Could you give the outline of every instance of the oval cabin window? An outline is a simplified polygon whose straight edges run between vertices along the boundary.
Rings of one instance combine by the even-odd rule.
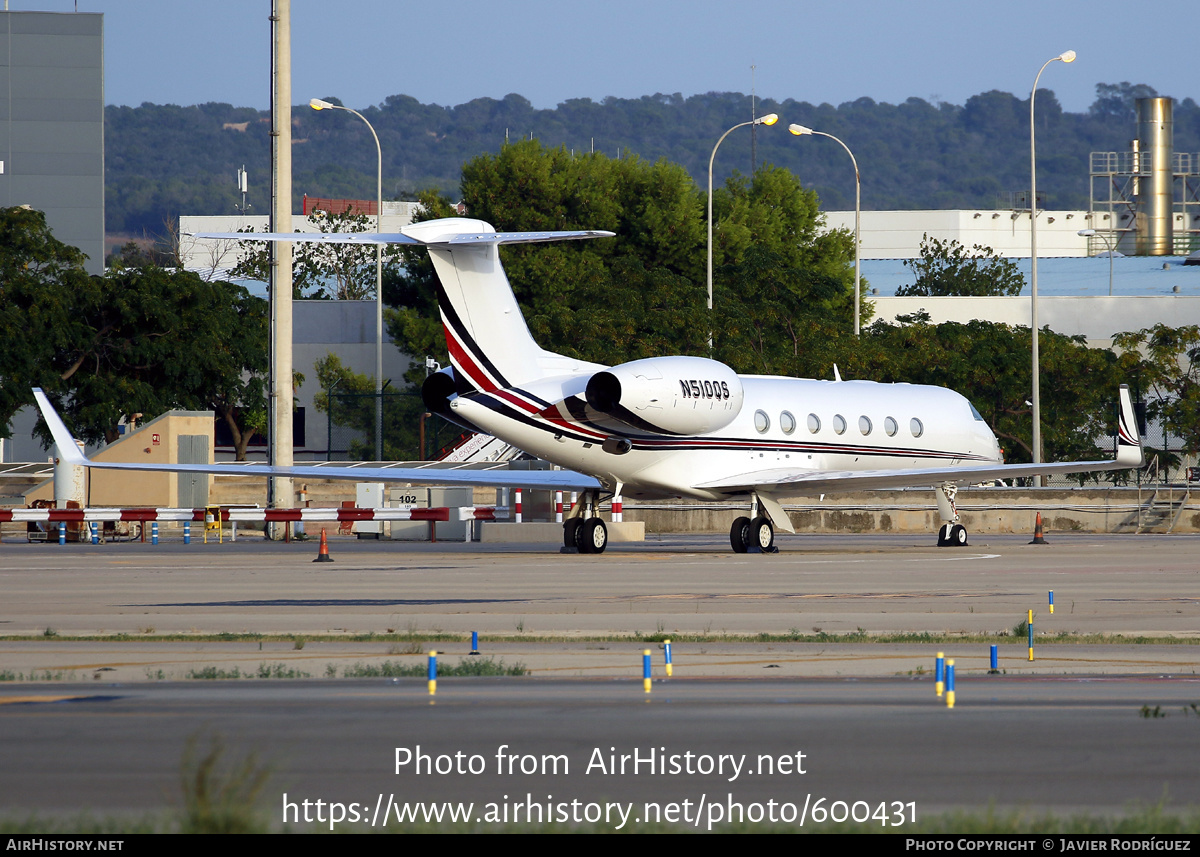
[[[840,435],[845,433],[847,426],[846,419],[841,415],[839,414],[834,416],[833,421],[833,427],[836,434]]]

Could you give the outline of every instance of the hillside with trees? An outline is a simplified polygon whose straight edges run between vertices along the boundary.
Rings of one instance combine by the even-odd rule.
[[[816,191],[824,210],[853,207],[853,172],[843,150],[831,141],[789,135],[786,124],[799,123],[836,135],[854,150],[862,172],[864,209],[987,208],[1008,206],[1008,194],[1028,187],[1028,99],[993,90],[957,105],[912,98],[894,106],[865,98],[837,105],[763,99],[757,103],[757,115],[776,111],[782,119],[774,128],[756,128],[756,164],[770,163],[792,171],[806,188]],[[689,96],[657,94],[636,99],[570,99],[553,109],[537,110],[521,95],[478,99],[456,106],[427,105],[403,94],[362,109],[379,134],[384,159],[384,197],[414,199],[419,191],[432,188],[458,199],[463,165],[482,154],[498,154],[504,145],[533,137],[543,145],[577,156],[590,152],[678,164],[703,187],[713,144],[728,127],[751,118],[750,97],[737,92]],[[237,201],[234,173],[244,164],[249,172],[252,213],[267,213],[269,198],[269,126],[266,112],[216,103],[185,107],[148,104],[106,107],[106,229],[111,233],[162,235],[165,222],[181,214],[232,214]],[[1133,100],[1155,92],[1144,84],[1098,84],[1096,101],[1086,113],[1065,113],[1049,89],[1038,95],[1039,186],[1051,207],[1086,208],[1088,196],[1088,153],[1125,150],[1136,132]],[[316,111],[300,104],[293,108],[294,185],[297,210],[302,196],[370,198],[375,188],[376,150],[363,122],[341,111]],[[753,174],[750,128],[731,134],[717,157],[715,182],[721,186],[734,171]],[[1190,97],[1175,104],[1175,150],[1200,153],[1200,106]]]

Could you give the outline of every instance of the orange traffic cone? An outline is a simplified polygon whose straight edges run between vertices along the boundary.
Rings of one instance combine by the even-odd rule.
[[[1034,538],[1029,544],[1037,544],[1042,545],[1049,543],[1044,539],[1042,517],[1039,511],[1036,515]]]
[[[333,561],[329,554],[326,531],[323,526],[321,530],[321,535],[318,555],[314,562],[331,562]]]

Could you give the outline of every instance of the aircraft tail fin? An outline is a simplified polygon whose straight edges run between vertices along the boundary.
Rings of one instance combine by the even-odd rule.
[[[1117,434],[1116,464],[1122,467],[1141,467],[1144,463],[1144,456],[1137,421],[1128,386],[1123,384],[1119,387],[1119,401],[1120,405]]]
[[[485,391],[516,386],[547,375],[547,361],[563,359],[540,348],[532,337],[500,261],[498,248],[501,244],[602,237],[612,233],[597,232],[496,233],[486,222],[461,218],[452,218],[413,224],[404,233],[425,243],[439,279],[438,302],[450,357],[462,385]]]
[[[89,463],[88,459],[83,455],[70,432],[65,425],[41,388],[33,388],[36,403],[53,437],[60,459],[71,464],[85,465]]]

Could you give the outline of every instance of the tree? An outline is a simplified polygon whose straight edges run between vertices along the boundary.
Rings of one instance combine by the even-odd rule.
[[[75,308],[80,295],[90,292],[92,283],[83,266],[86,257],[77,249],[64,244],[53,237],[42,212],[22,206],[0,209],[0,384],[0,437],[10,437],[9,424],[14,414],[23,406],[33,404],[32,387],[39,386],[52,390],[59,386],[61,370],[55,367],[55,355],[85,335],[85,322]]]
[[[1010,260],[996,255],[992,248],[976,244],[970,251],[956,240],[943,241],[925,234],[922,239],[920,257],[903,262],[916,276],[915,284],[897,289],[897,296],[981,296],[1018,295],[1024,286],[1024,279],[1016,264]]]
[[[376,245],[309,242],[293,242],[293,289],[295,298],[350,300],[366,300],[375,298],[376,268]],[[375,231],[375,218],[349,212],[335,213],[318,210],[309,215],[309,221],[317,233],[363,233]],[[256,250],[245,255],[230,273],[233,278],[269,282],[271,261],[269,245],[264,241]],[[396,244],[383,247],[383,263],[385,276],[393,276],[400,258]]]
[[[350,428],[358,432],[361,438],[348,442],[350,460],[373,460],[375,455],[373,440],[375,425],[375,382],[372,376],[355,372],[343,364],[337,355],[331,353],[316,362],[317,376],[321,389],[315,396],[315,404],[318,411],[329,415],[333,425]],[[417,392],[384,392],[383,453],[385,460],[418,460],[445,445],[450,438],[460,436],[462,429],[440,420],[427,422],[426,449],[420,447],[420,415],[425,412],[425,405]]]
[[[732,181],[717,200],[720,277],[712,318],[705,308],[704,266],[706,227],[703,195],[681,166],[662,161],[652,164],[633,157],[613,159],[601,154],[572,155],[565,149],[546,149],[535,141],[522,141],[471,161],[463,169],[464,202],[470,215],[492,223],[500,231],[604,228],[617,234],[611,239],[501,248],[505,269],[534,338],[546,349],[609,365],[661,353],[706,355],[709,327],[718,329],[728,346],[721,353],[734,367],[759,372],[768,341],[795,340],[778,308],[759,296],[741,296],[739,290],[773,289],[785,283],[798,314],[821,309],[831,324],[850,317],[853,243],[845,232],[821,233],[817,198],[785,170],[765,165],[752,179]],[[385,293],[396,296],[403,305],[389,316],[389,329],[402,349],[413,355],[431,354],[446,362],[440,326],[436,322],[434,273],[423,254],[409,250],[404,271]],[[759,358],[740,349],[730,331],[746,331],[755,326]],[[427,216],[448,212],[445,202],[425,194]]]
[[[207,283],[194,273],[151,267],[119,270],[89,280],[90,289],[75,296],[72,311],[84,324],[79,336],[57,349],[52,362],[60,374],[55,389],[62,414],[71,418],[75,433],[90,443],[117,440],[119,424],[136,414],[157,414],[173,408],[212,409],[230,426],[241,456],[249,439],[248,431],[261,421],[252,415],[264,407],[263,385],[267,367],[267,326],[265,302],[251,296],[243,287],[223,282]]]
[[[1193,325],[1176,328],[1160,323],[1150,328],[1117,334],[1112,342],[1119,353],[1119,364],[1123,373],[1146,403],[1146,414],[1149,419],[1161,421],[1164,428],[1164,454],[1170,459],[1165,436],[1168,431],[1180,437],[1185,450],[1193,453],[1200,450],[1200,326]]]
[[[87,276],[82,253],[53,239],[42,213],[25,208],[0,209],[0,419],[5,431],[16,409],[32,403],[31,386],[42,386],[71,421],[76,434],[88,442],[115,441],[121,422],[139,414],[155,415],[171,408],[211,409],[230,426],[240,457],[265,408],[264,381],[267,369],[267,323],[265,302],[249,295],[245,288],[224,282],[206,283],[196,274],[161,268],[135,245],[124,248],[106,276]]]
[[[880,381],[921,383],[947,387],[968,396],[1000,440],[1010,462],[1032,461],[1032,412],[1028,402],[1031,380],[1029,328],[982,321],[930,324],[927,316],[892,324],[877,321],[864,332],[863,356],[871,362],[862,375],[854,362],[845,377],[865,377]],[[1082,337],[1069,337],[1043,328],[1039,335],[1042,385],[1055,394],[1042,400],[1043,444],[1047,461],[1097,458],[1097,442],[1113,433],[1112,396],[1120,380],[1114,355],[1106,350],[1088,348]]]

